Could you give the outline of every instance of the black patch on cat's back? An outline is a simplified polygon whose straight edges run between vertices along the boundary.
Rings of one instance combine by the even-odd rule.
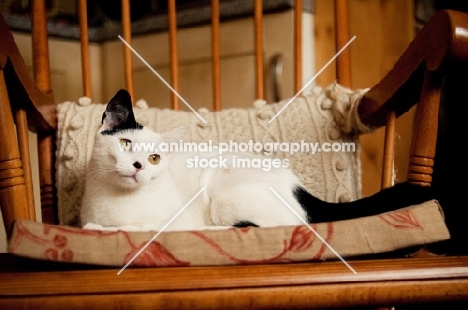
[[[232,226],[239,228],[252,227],[259,227],[259,226],[249,221],[240,221],[236,223]]]

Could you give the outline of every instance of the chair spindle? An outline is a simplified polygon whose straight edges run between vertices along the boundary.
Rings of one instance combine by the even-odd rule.
[[[221,92],[220,61],[220,17],[219,0],[211,0],[211,20],[212,60],[212,74],[213,96],[213,107],[214,111],[219,111],[221,108]]]
[[[132,69],[132,56],[131,51],[128,47],[124,45],[124,62],[125,82],[126,88],[130,94],[134,100],[134,85]],[[125,41],[131,46],[131,23],[130,0],[122,0],[122,35]]]
[[[92,97],[91,86],[90,63],[89,56],[89,40],[88,33],[87,10],[87,0],[79,0],[78,6],[79,14],[80,44],[81,49],[82,73],[83,92],[84,96],[91,98]]]
[[[44,93],[52,93],[48,44],[47,23],[45,0],[36,0],[31,2],[31,23],[33,62],[33,74],[35,82],[39,90]],[[38,146],[39,175],[40,181],[42,217],[42,222],[56,224],[57,222],[57,204],[55,184],[55,173],[53,168],[55,163],[54,159],[55,137],[54,133],[42,133],[37,136]]]
[[[255,0],[254,5],[254,34],[255,62],[255,70],[256,92],[256,99],[264,99],[264,85],[263,64],[264,60],[263,55],[263,5],[262,0]]]
[[[171,85],[175,91],[179,92],[179,82],[178,53],[177,30],[177,24],[176,1],[174,0],[168,0],[168,11],[169,33],[169,43],[170,63],[170,67]],[[179,110],[179,98],[174,94],[176,93],[171,92],[171,105],[173,110]]]
[[[302,27],[302,13],[303,7],[302,0],[295,0],[294,19],[294,77],[294,92],[296,93],[300,91],[302,87]]]

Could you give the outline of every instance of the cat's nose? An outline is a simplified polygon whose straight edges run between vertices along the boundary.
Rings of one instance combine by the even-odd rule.
[[[142,168],[142,164],[139,162],[137,161],[133,163],[133,166],[138,169],[141,169]]]

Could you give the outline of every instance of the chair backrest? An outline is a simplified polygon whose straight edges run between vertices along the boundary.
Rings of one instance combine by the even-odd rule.
[[[0,182],[1,204],[7,232],[15,219],[35,219],[34,201],[28,143],[28,127],[38,133],[38,149],[41,195],[42,221],[46,223],[57,223],[57,201],[55,187],[55,120],[49,59],[46,10],[45,1],[31,1],[31,23],[33,59],[33,82],[29,79],[28,72],[5,22],[2,17],[1,24],[2,37],[1,64],[2,74],[0,84],[2,111],[6,111],[1,136],[8,145],[0,151],[1,169]],[[213,99],[213,110],[221,110],[220,57],[220,42],[219,33],[220,29],[219,0],[214,0],[211,4]],[[263,58],[263,7],[262,0],[254,0],[254,14],[256,90],[256,98],[264,99]],[[91,79],[88,48],[87,1],[80,0],[78,4],[80,29],[82,63],[83,95],[91,97]],[[176,0],[169,0],[168,5],[169,37],[171,72],[171,86],[178,91],[177,27]],[[295,69],[295,87],[297,92],[302,84],[301,77],[301,59],[302,55],[300,38],[302,26],[302,1],[298,1],[295,10]],[[122,38],[131,44],[130,0],[122,0]],[[125,81],[127,90],[134,96],[131,54],[130,49],[124,48]],[[172,94],[172,109],[178,109],[180,104],[176,95]],[[16,94],[11,91],[12,86],[22,90]],[[35,121],[28,124],[27,117]],[[25,98],[28,103],[18,103]],[[13,86],[11,81],[18,81]]]
[[[0,149],[0,202],[7,232],[15,219],[35,219],[28,148],[27,126],[38,133],[39,166],[40,172],[42,216],[43,222],[57,223],[54,158],[55,140],[54,132],[56,128],[48,58],[46,17],[44,1],[32,1],[33,68],[35,84],[30,80],[25,66],[3,19],[1,26],[0,68],[2,72],[0,90],[2,114],[6,115],[0,130],[0,137],[8,145]],[[384,80],[369,91],[361,102],[359,110],[363,122],[373,126],[383,126],[389,120],[390,126],[389,137],[393,139],[392,126],[395,118],[420,101],[412,147],[408,180],[425,185],[430,185],[437,129],[437,115],[442,76],[449,70],[459,70],[467,65],[466,49],[467,43],[466,33],[456,29],[468,29],[466,15],[455,12],[442,12],[426,27]],[[219,1],[212,0],[213,110],[221,109],[220,87],[219,24]],[[255,31],[256,95],[259,99],[264,97],[263,78],[262,0],[255,0]],[[171,82],[174,89],[178,87],[177,35],[175,0],[170,0],[169,5],[169,32],[171,51]],[[82,36],[83,77],[84,95],[90,95],[90,80],[86,30],[86,1],[79,1]],[[297,92],[303,83],[301,79],[301,44],[300,39],[301,24],[301,1],[296,2],[295,77],[295,87]],[[123,38],[131,43],[129,16],[129,0],[123,0]],[[130,50],[125,47],[126,88],[133,92]],[[391,171],[392,139],[388,143],[384,186],[388,186]],[[346,15],[346,1],[338,1],[336,6],[338,14],[344,5]],[[179,105],[177,97],[172,96],[172,108],[177,109]],[[340,73],[343,83],[347,83],[349,73]],[[347,66],[346,53],[338,59]]]
[[[43,93],[52,94],[48,44],[47,37],[47,21],[45,1],[37,1],[31,3],[33,63],[33,77],[38,89]],[[57,204],[55,188],[54,150],[55,138],[51,129],[45,132],[39,131],[38,138],[42,217],[42,221],[48,223],[57,223]],[[220,74],[221,69],[220,38],[220,0],[212,0],[211,4],[212,86],[213,99],[212,108],[216,111],[222,109]],[[262,0],[254,0],[253,4],[254,12],[254,25],[255,71],[255,92],[257,99],[264,99],[265,95],[264,86],[264,73],[263,4]],[[80,33],[83,95],[91,97],[91,82],[87,18],[87,0],[78,0]],[[168,0],[168,26],[170,53],[170,67],[171,85],[175,91],[179,91],[179,71],[177,41],[177,21],[176,0]],[[296,1],[294,12],[294,91],[298,92],[302,87],[303,83],[302,78],[302,1]],[[122,37],[130,45],[132,40],[130,13],[130,0],[122,0]],[[134,87],[131,50],[124,46],[125,87],[134,98]],[[26,187],[29,193],[24,197],[31,197],[32,185],[30,178],[30,168],[25,164]],[[25,144],[24,151],[21,155],[25,162],[29,161],[27,157],[27,140],[22,140],[27,136],[20,136],[21,145]],[[171,97],[172,109],[179,109],[179,98],[172,92]],[[33,219],[34,204],[31,198],[27,208],[31,214],[28,218]],[[6,222],[10,222],[14,218],[27,218],[21,215],[7,216]],[[11,136],[11,131],[6,135]]]

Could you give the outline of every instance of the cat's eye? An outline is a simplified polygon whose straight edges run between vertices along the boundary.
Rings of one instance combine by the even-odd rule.
[[[120,146],[123,151],[131,151],[132,149],[132,144],[131,140],[125,139],[120,139],[119,142]]]
[[[155,165],[159,164],[160,160],[160,155],[158,154],[153,154],[149,156],[148,159],[151,164]]]

